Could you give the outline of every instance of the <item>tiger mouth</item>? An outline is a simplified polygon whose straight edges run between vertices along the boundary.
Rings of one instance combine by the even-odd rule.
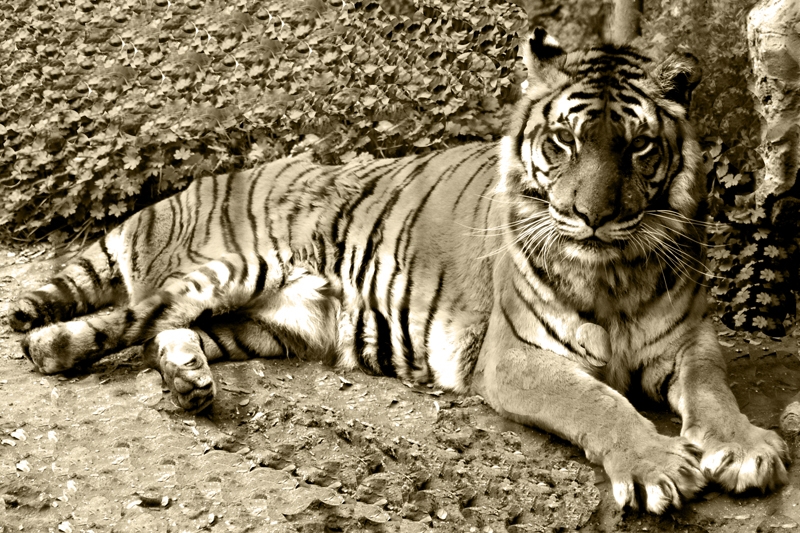
[[[628,255],[631,243],[631,240],[617,238],[606,241],[595,235],[581,239],[578,239],[573,236],[568,236],[562,249],[566,257],[592,263],[601,262],[601,263],[612,262]]]
[[[588,251],[598,251],[610,249],[625,249],[628,244],[628,240],[619,238],[606,240],[594,235],[587,238],[581,239],[572,238],[570,240],[573,245]]]
[[[570,228],[566,231],[560,228],[557,229],[561,235],[570,241],[578,244],[582,244],[588,247],[614,247],[616,248],[625,246],[629,240],[630,231],[621,232],[617,231],[613,232],[603,231],[603,227],[596,230],[586,227],[581,231],[576,231]]]

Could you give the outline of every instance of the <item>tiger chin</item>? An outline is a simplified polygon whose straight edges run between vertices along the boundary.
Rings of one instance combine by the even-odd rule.
[[[698,147],[688,118],[691,94],[700,76],[695,58],[676,53],[657,65],[632,48],[607,46],[567,53],[541,29],[520,43],[528,77],[507,135],[498,144],[473,144],[417,157],[355,161],[343,166],[319,166],[304,158],[286,158],[243,172],[197,179],[183,192],[139,212],[90,247],[41,288],[21,296],[10,311],[9,323],[25,333],[22,349],[38,370],[48,374],[91,363],[126,346],[143,344],[145,360],[160,371],[177,405],[196,413],[211,405],[216,389],[209,362],[290,354],[377,374],[433,383],[453,391],[480,393],[500,415],[559,435],[582,447],[590,460],[605,466],[618,505],[658,513],[677,507],[712,481],[732,492],[774,489],[787,481],[788,448],[776,433],[752,425],[740,411],[726,381],[725,366],[705,304],[705,187]],[[663,436],[624,397],[636,376],[635,386],[656,400],[665,400],[682,419],[680,437]],[[109,314],[88,314],[107,305],[115,306]]]

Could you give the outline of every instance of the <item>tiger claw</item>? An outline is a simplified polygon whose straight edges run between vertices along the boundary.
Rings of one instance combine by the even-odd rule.
[[[618,450],[610,454],[604,460],[604,465],[612,483],[613,496],[619,507],[637,509],[641,507],[652,513],[660,514],[670,508],[680,508],[683,501],[692,497],[705,485],[705,480],[691,446],[685,439],[654,436],[650,442],[636,442],[640,449]]]

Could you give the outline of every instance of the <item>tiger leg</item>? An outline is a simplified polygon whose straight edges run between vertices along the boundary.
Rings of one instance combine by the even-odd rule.
[[[238,254],[227,254],[220,259],[207,263],[178,280],[171,281],[169,286],[128,308],[115,310],[108,314],[52,324],[29,332],[22,342],[23,351],[41,373],[50,374],[95,361],[110,353],[143,342],[162,331],[189,327],[202,313],[223,314],[247,305],[253,299],[277,290],[285,285],[290,276],[283,262],[274,254],[266,258],[261,257],[248,259]]]
[[[43,286],[33,291],[25,293],[13,303],[8,315],[9,326],[16,331],[27,331],[50,323],[68,320],[76,316],[84,315],[127,296],[124,283],[116,261],[108,250],[106,242],[117,234],[111,234],[91,246],[77,258],[69,262],[66,267]]]
[[[169,389],[176,404],[189,412],[199,412],[212,403],[216,390],[209,363],[226,360],[243,360],[256,357],[273,357],[291,354],[307,358],[322,359],[329,363],[333,362],[336,346],[338,299],[328,291],[329,286],[324,278],[308,274],[291,277],[283,289],[255,302],[255,305],[241,311],[219,316],[205,313],[195,320],[191,329],[185,328],[162,331],[144,346],[145,361],[160,372]]]
[[[643,417],[624,396],[592,376],[581,365],[562,356],[516,341],[510,332],[498,332],[494,315],[473,378],[473,389],[484,397],[496,411],[507,418],[557,434],[583,448],[589,460],[603,465],[611,481],[614,497],[620,507],[638,508],[641,503],[650,512],[661,513],[671,506],[679,507],[683,499],[691,498],[705,483],[699,462],[699,450],[685,438],[659,435],[652,423]]]
[[[702,450],[701,469],[708,479],[718,483],[729,491],[741,492],[751,488],[771,490],[787,482],[786,466],[790,459],[787,445],[775,432],[752,425],[746,416],[740,412],[735,398],[728,385],[725,364],[712,325],[707,321],[698,326],[693,342],[684,343],[677,357],[676,370],[668,391],[668,399],[674,410],[682,416],[682,435]]]

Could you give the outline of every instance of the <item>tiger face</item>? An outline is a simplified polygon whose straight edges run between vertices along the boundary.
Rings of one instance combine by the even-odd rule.
[[[696,179],[697,148],[686,122],[691,92],[699,80],[696,60],[690,56],[673,56],[659,66],[630,49],[607,47],[567,55],[552,39],[534,31],[525,58],[531,73],[525,90],[524,117],[517,134],[518,173],[510,179],[519,197],[518,214],[535,222],[519,225],[542,243],[541,252],[586,263],[603,263],[650,254],[674,236],[689,233],[698,205],[696,199],[703,196]]]

